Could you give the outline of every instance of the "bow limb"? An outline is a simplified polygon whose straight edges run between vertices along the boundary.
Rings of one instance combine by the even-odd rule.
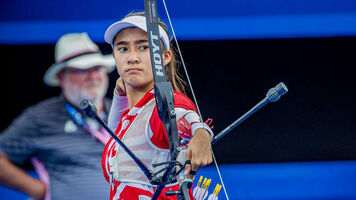
[[[147,30],[148,39],[154,83],[154,87],[155,97],[158,114],[161,120],[165,126],[168,137],[169,142],[170,156],[171,161],[175,161],[178,155],[178,151],[179,143],[176,120],[176,114],[174,108],[174,95],[172,86],[166,79],[166,75],[162,55],[161,41],[160,37],[157,10],[156,0],[145,0],[145,10]],[[174,165],[170,165],[166,170],[163,175],[153,196],[152,199],[157,199],[161,192],[167,182],[171,182],[172,177],[172,173],[175,167]]]
[[[183,57],[178,43],[174,29],[172,24],[168,10],[166,5],[165,0],[162,0],[164,5],[165,10],[169,21],[170,26],[172,30],[173,35],[177,48],[180,58],[182,62],[183,68],[188,81],[189,86],[192,93],[193,99],[198,111],[200,117],[202,121],[203,120],[202,115],[200,111],[192,85],[187,71]],[[224,192],[227,200],[229,200],[228,194],[227,194],[226,190],[217,162],[212,148],[211,149],[212,155],[214,163],[216,167],[219,177],[220,181],[221,181]]]

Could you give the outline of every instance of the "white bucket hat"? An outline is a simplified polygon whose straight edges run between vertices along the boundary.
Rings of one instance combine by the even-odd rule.
[[[113,43],[116,36],[121,30],[128,28],[135,27],[147,32],[146,19],[144,16],[131,16],[124,18],[124,19],[113,24],[106,30],[104,38],[106,42],[112,45],[113,48]],[[165,47],[168,51],[170,48],[170,41],[168,35],[164,29],[160,26],[159,27],[159,31],[161,40],[162,40]]]
[[[99,47],[92,41],[86,33],[70,33],[62,36],[57,42],[55,48],[55,62],[46,72],[43,79],[45,83],[50,86],[58,86],[59,84],[57,74],[63,69],[67,67],[71,67],[81,69],[87,69],[91,68],[95,66],[104,66],[108,73],[114,70],[115,66],[115,61],[112,55],[105,55],[101,54]]]

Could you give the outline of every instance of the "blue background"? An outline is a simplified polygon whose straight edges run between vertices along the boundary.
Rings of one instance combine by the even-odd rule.
[[[173,25],[179,39],[184,40],[210,40],[233,39],[274,38],[356,36],[356,1],[352,0],[227,0],[220,1],[188,0],[166,1],[171,16]],[[103,42],[103,35],[107,27],[114,22],[120,19],[133,10],[144,10],[143,1],[134,0],[126,1],[118,0],[114,1],[110,0],[101,1],[89,0],[85,1],[73,0],[52,1],[40,0],[29,1],[25,0],[13,0],[0,3],[0,44],[26,44],[53,43],[63,34],[69,32],[79,32],[86,31],[97,42]],[[158,0],[158,8],[161,19],[167,19],[162,2]]]

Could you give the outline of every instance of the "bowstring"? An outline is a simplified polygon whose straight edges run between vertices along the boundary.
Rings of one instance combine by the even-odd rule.
[[[192,93],[193,99],[198,111],[201,120],[203,120],[202,115],[200,111],[192,85],[190,80],[189,75],[187,71],[183,57],[181,52],[180,49],[175,33],[170,17],[165,1],[166,0],[162,0],[164,5],[165,10],[167,15],[170,26],[172,30],[173,37],[175,41],[180,58],[181,59],[183,68],[188,81],[189,86]],[[229,200],[228,194],[227,194],[226,190],[217,162],[212,148],[210,144],[210,146],[211,150],[213,159],[219,176],[220,181],[221,181],[224,192],[227,200]]]

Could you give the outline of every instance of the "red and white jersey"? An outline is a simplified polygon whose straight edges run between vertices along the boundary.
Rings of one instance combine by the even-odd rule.
[[[131,110],[127,110],[121,115],[121,119],[115,133],[135,154],[150,170],[157,171],[162,168],[151,168],[152,164],[170,160],[168,137],[164,126],[157,113],[157,109],[155,105],[154,95],[154,91],[150,90]],[[127,153],[111,138],[105,147],[102,158],[102,165],[105,178],[111,184],[110,195],[110,200],[137,199],[150,199],[155,189],[149,182],[141,170]],[[175,105],[175,109],[177,113],[178,128],[178,132],[182,141],[188,141],[192,136],[191,126],[195,123],[201,123],[195,106],[188,97],[178,92],[174,92]],[[159,199],[176,199],[176,197],[166,197],[165,192],[171,188],[176,191],[179,186],[175,184],[165,188]]]

